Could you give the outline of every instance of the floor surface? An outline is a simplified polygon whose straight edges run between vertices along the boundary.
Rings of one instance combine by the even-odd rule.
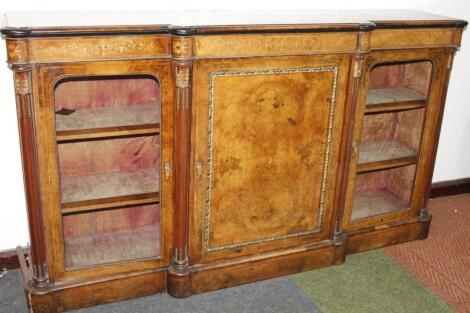
[[[301,290],[292,278],[283,277],[236,287],[203,294],[184,299],[175,299],[165,294],[161,294],[82,309],[70,312],[79,313],[181,313],[270,313],[275,312],[284,313],[321,313],[314,304]],[[14,313],[27,312],[25,298],[22,287],[20,270],[15,270],[6,273],[0,280],[0,313]]]
[[[427,240],[411,242],[385,248],[385,252],[397,263],[421,282],[425,286],[453,308],[457,313],[470,313],[470,193],[454,196],[431,199],[429,203],[429,210],[433,217],[430,232]]]

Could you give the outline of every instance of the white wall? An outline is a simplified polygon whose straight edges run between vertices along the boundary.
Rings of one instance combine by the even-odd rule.
[[[469,29],[463,34],[462,46],[461,50],[457,52],[454,62],[448,91],[443,123],[434,174],[433,181],[442,181],[470,177],[470,146],[469,142],[470,134],[470,84],[468,75],[470,68],[470,36]],[[470,1],[466,0],[443,1],[433,1],[423,6],[423,10],[430,12],[464,19],[470,22]]]
[[[16,115],[11,73],[5,65],[0,67],[0,140],[2,147],[0,154],[0,195],[1,199],[0,216],[0,250],[11,249],[18,245],[26,245],[28,241],[28,234],[17,129]],[[166,2],[151,0],[113,1],[112,10],[131,10],[136,11],[166,9],[306,9],[416,9],[432,13],[470,20],[470,0],[442,0],[438,1],[420,0],[413,1],[399,0],[385,2],[368,0],[332,0],[319,3],[309,0],[292,0],[275,2],[271,0],[240,0],[234,1],[200,0],[196,1],[184,0]],[[470,89],[468,74],[470,67],[470,34],[464,34],[462,49],[456,56],[449,91],[434,177],[433,181],[442,181],[466,177],[470,177],[470,145],[468,139],[470,135]],[[110,9],[110,2],[91,0],[72,1],[46,0],[25,0],[21,1],[1,1],[0,11],[69,11],[74,10],[87,11],[105,11]],[[4,43],[0,42],[0,60],[6,60]]]

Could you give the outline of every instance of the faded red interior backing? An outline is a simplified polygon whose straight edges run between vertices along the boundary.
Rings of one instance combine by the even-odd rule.
[[[64,216],[63,221],[65,244],[66,268],[80,267],[131,260],[154,258],[160,256],[160,205],[147,205],[145,206],[131,207],[106,211],[69,215]]]
[[[117,197],[158,192],[160,188],[160,135],[148,135],[114,139],[88,140],[58,144],[58,155],[61,195],[62,203]],[[66,268],[84,267],[101,264],[158,257],[160,252],[160,204],[151,204],[63,215],[63,221],[66,261]],[[84,129],[159,123],[161,98],[160,85],[153,77],[140,75],[135,77],[109,77],[70,79],[59,83],[55,90],[56,130]]]
[[[373,68],[370,74],[369,83],[369,89],[376,89],[391,88],[404,87],[416,90],[427,96],[432,70],[432,63],[429,61],[422,61],[420,62],[414,62],[394,64],[380,64]]]
[[[91,175],[121,171],[134,171],[149,168],[154,168],[158,167],[160,160],[160,140],[159,136],[144,136],[131,138],[102,140],[60,144],[58,149],[59,155],[59,165],[61,178],[75,176]]]
[[[61,82],[56,86],[54,95],[55,101],[55,109],[57,111],[63,108],[76,109],[95,107],[123,106],[153,104],[159,104],[161,100],[161,96],[159,83],[153,77],[140,75],[135,77],[124,76],[120,77],[113,76],[109,77],[86,77],[82,79],[77,79],[65,80]]]
[[[397,112],[365,115],[361,140],[361,153],[360,158],[362,163],[371,162],[374,158],[374,154],[387,154],[399,156],[404,156],[417,155],[420,147],[424,118],[425,109],[419,109]],[[368,146],[372,147],[373,151],[368,151]]]
[[[113,127],[160,123],[160,114],[161,92],[159,82],[150,76],[141,76],[131,78],[127,76],[106,78],[102,77],[97,78],[71,79],[60,82],[55,89],[55,102],[56,120],[56,127],[58,131],[67,130]]]
[[[408,209],[410,203],[413,187],[416,169],[414,165],[385,170],[358,174],[356,180],[355,195],[353,205],[352,219],[354,220],[376,215],[389,213]]]

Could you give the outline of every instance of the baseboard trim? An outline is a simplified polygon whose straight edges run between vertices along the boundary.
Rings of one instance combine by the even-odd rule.
[[[16,269],[20,268],[19,259],[15,248],[10,250],[0,251],[0,271],[4,269],[9,270]],[[25,252],[26,251],[28,249],[24,248]],[[25,256],[27,255],[26,253]]]
[[[466,193],[470,193],[470,176],[469,178],[465,178],[453,180],[439,182],[433,183],[431,187],[430,198],[434,198],[454,195]]]

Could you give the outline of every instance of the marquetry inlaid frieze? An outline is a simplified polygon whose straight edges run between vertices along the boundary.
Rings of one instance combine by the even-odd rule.
[[[9,63],[21,63],[26,61],[28,57],[27,48],[27,41],[23,40],[16,40],[8,39],[7,42],[7,58]]]
[[[454,35],[456,30],[452,28],[445,28],[437,30],[435,29],[426,29],[379,29],[372,32],[371,37],[371,44],[370,42],[371,49],[402,49],[409,48],[442,47],[446,47],[455,46],[460,44],[454,41]]]
[[[181,88],[188,88],[190,84],[189,81],[189,67],[177,67],[176,70],[176,87]]]
[[[192,56],[193,49],[192,48],[192,38],[190,37],[179,37],[173,36],[171,39],[171,53],[173,57],[183,59],[191,58]]]
[[[215,57],[226,57],[274,55],[304,54],[333,52],[337,53],[346,52],[354,52],[357,48],[357,33],[351,32],[346,33],[324,33],[302,34],[237,35],[218,35],[196,36],[194,44],[194,54],[196,58]]]
[[[92,37],[30,38],[26,41],[14,40],[9,40],[7,46],[9,63],[36,63],[81,61],[131,59],[141,59],[161,57],[169,57],[169,37],[164,35],[161,36],[142,35],[138,36],[120,36],[108,37],[100,36]]]

